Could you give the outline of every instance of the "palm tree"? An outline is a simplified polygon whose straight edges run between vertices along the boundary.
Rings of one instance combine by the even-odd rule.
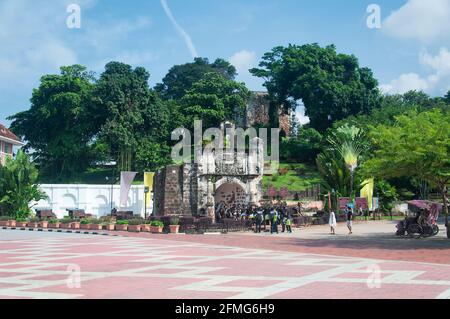
[[[364,135],[362,130],[356,126],[345,124],[334,131],[327,139],[330,145],[330,151],[339,153],[350,173],[350,196],[353,197],[353,190],[355,170],[357,169],[361,156],[367,148],[367,144],[364,138]]]

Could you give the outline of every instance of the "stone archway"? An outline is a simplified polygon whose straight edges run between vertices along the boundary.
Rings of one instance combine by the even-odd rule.
[[[224,203],[227,205],[235,205],[233,204],[243,205],[247,204],[247,194],[245,189],[240,185],[236,183],[224,183],[219,186],[216,190],[214,196],[214,200],[215,204]]]

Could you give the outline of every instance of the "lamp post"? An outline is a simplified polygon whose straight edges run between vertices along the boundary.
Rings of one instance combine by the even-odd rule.
[[[110,205],[111,213],[113,209],[114,185],[116,182],[115,172],[115,168],[116,162],[112,161],[113,162],[106,163],[105,166],[109,166],[111,167],[112,175],[111,180],[110,182],[110,177],[105,177],[106,181],[111,183],[110,192]]]

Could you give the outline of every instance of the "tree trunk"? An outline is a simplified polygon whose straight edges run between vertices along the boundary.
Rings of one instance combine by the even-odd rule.
[[[352,202],[353,200],[353,191],[354,177],[354,173],[351,169],[350,171],[351,176],[350,187],[350,198]]]

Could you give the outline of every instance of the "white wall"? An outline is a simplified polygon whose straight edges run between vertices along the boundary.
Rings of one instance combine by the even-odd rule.
[[[111,192],[112,196],[113,207],[123,211],[131,211],[144,217],[144,185],[133,185],[128,195],[127,207],[118,207],[120,199],[120,186],[115,184],[112,191],[111,185],[84,185],[76,184],[72,185],[54,184],[46,184],[39,187],[48,195],[49,199],[40,201],[32,209],[52,209],[55,214],[60,218],[68,215],[66,209],[84,209],[87,214],[92,214],[99,217],[110,214],[111,208]],[[152,214],[152,208],[147,208],[147,214]],[[152,203],[148,203],[147,207],[153,207]]]

